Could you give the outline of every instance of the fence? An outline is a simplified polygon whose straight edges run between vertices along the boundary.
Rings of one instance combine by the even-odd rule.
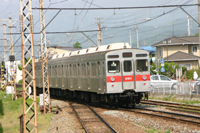
[[[174,83],[174,86],[173,84],[169,82],[167,83],[163,82],[151,83],[152,84],[151,87],[151,93],[163,93],[163,95],[166,94],[179,94],[196,95],[200,95],[200,82],[196,82],[186,81],[187,82],[182,82]]]

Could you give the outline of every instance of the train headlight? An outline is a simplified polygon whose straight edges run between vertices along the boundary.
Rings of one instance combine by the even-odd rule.
[[[148,78],[145,76],[143,76],[142,79],[145,80]]]
[[[112,77],[109,79],[113,82],[116,80],[114,79],[116,78]]]

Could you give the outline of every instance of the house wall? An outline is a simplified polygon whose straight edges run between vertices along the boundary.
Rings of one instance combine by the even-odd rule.
[[[188,49],[188,45],[179,45],[177,46],[168,46],[168,56],[172,54],[177,52],[178,51],[179,51],[187,53],[189,52]],[[163,51],[164,55],[163,53],[164,58],[167,57],[167,46],[164,46],[166,47],[162,47],[164,48],[164,53]]]
[[[199,65],[199,61],[195,60],[193,61],[176,61],[178,62],[174,61],[174,62],[182,66],[185,66],[185,64],[190,64],[190,70],[193,69],[198,69]],[[188,68],[188,70],[189,70],[189,69]]]

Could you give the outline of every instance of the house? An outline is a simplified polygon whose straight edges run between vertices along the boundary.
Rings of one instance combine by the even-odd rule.
[[[159,62],[161,58],[164,58],[165,62],[175,62],[179,64],[180,66],[185,67],[189,70],[194,69],[198,69],[199,67],[200,54],[199,47],[199,37],[197,36],[191,36],[179,37],[173,36],[171,37],[166,39],[159,42],[155,44],[151,45],[151,47],[156,47],[156,60],[157,64]]]

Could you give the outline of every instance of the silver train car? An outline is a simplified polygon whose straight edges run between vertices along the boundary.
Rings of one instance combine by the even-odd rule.
[[[145,50],[139,49],[134,49],[129,48],[125,49],[119,49],[78,55],[65,56],[65,54],[56,57],[48,60],[48,68],[50,91],[50,95],[54,96],[70,98],[74,98],[90,102],[101,103],[107,104],[111,106],[125,105],[130,106],[135,106],[135,103],[139,103],[141,99],[145,93],[150,91],[150,75],[149,52]],[[42,73],[41,62],[36,62],[35,66],[36,70],[36,80],[37,94],[42,93]]]

